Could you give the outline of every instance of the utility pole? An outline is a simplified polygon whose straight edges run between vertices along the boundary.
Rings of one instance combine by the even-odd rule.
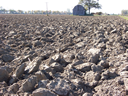
[[[46,1],[46,7],[47,17],[48,15],[48,5]]]
[[[0,8],[1,11],[3,9],[1,5]]]

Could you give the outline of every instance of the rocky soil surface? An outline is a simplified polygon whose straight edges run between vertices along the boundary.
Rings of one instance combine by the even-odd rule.
[[[128,93],[128,21],[125,20],[117,16],[100,16],[90,17],[68,16],[54,16],[32,15],[0,15],[0,96],[63,96],[126,96]]]

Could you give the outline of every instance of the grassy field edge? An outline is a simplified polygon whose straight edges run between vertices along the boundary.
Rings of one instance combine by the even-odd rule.
[[[128,16],[120,16],[120,17],[125,19],[128,20]]]

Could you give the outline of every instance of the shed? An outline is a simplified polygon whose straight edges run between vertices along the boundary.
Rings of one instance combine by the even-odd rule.
[[[86,9],[81,5],[76,5],[73,10],[73,15],[77,15],[82,16],[86,14]]]

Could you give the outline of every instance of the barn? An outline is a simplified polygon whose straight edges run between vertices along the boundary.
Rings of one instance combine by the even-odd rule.
[[[86,9],[81,5],[76,5],[73,10],[73,15],[75,15],[84,16],[86,13]]]

